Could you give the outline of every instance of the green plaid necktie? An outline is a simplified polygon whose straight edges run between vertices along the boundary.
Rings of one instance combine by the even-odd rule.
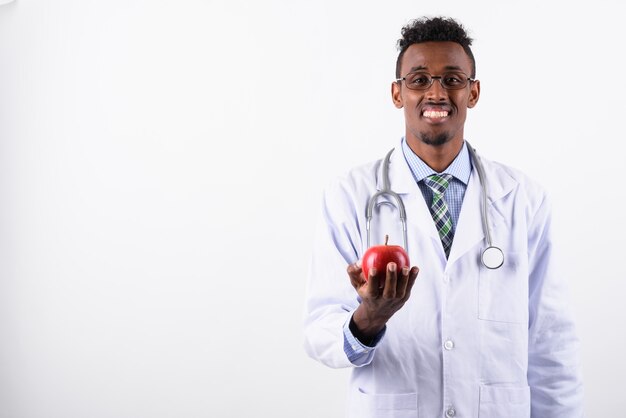
[[[441,240],[446,256],[448,258],[453,239],[453,227],[450,212],[447,204],[443,196],[445,191],[449,185],[452,175],[447,174],[439,175],[434,174],[424,179],[425,184],[433,191],[433,197],[430,210]]]

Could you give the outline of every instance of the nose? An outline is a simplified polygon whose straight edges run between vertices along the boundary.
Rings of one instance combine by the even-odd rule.
[[[439,101],[447,99],[447,89],[444,88],[441,81],[441,78],[433,78],[433,81],[430,87],[427,89],[425,94],[428,99],[435,101]]]

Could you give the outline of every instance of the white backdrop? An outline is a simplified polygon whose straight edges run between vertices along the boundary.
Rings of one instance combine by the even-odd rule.
[[[601,0],[590,2],[551,1],[499,2],[452,0],[445,2],[178,0],[19,0],[0,7],[0,418],[192,417],[342,417],[348,371],[327,369],[307,358],[301,347],[301,314],[315,218],[324,184],[332,177],[357,164],[381,157],[403,134],[402,113],[392,106],[389,94],[401,25],[420,15],[450,15],[466,25],[472,35],[482,93],[479,105],[469,113],[466,135],[485,156],[521,168],[546,186],[554,198],[556,222],[571,279],[571,297],[582,341],[588,417],[615,416],[626,409],[626,375],[623,295],[626,289],[622,238],[626,230],[620,208],[624,201],[624,134],[623,22],[617,1]],[[594,202],[608,198],[611,227],[593,220]]]

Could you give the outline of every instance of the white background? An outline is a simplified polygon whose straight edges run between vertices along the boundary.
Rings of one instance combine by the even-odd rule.
[[[423,2],[184,0],[18,0],[0,8],[0,418],[189,417],[342,417],[348,370],[329,370],[307,358],[301,347],[301,313],[315,217],[325,182],[352,166],[382,157],[404,132],[402,115],[389,100],[400,28],[415,16],[444,14],[455,17],[471,31],[482,92],[480,103],[469,114],[466,136],[486,156],[520,168],[543,183],[555,200],[554,216],[571,283],[571,298],[581,337],[588,417],[619,416],[626,408],[624,268],[624,115],[623,18],[617,1]],[[593,219],[597,203],[608,203],[603,219],[612,224]]]

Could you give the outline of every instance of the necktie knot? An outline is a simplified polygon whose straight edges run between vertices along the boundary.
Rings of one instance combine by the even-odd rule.
[[[443,195],[445,191],[448,187],[449,183],[453,176],[449,174],[445,174],[437,175],[439,174],[434,174],[424,179],[425,184],[432,190],[435,195]]]

